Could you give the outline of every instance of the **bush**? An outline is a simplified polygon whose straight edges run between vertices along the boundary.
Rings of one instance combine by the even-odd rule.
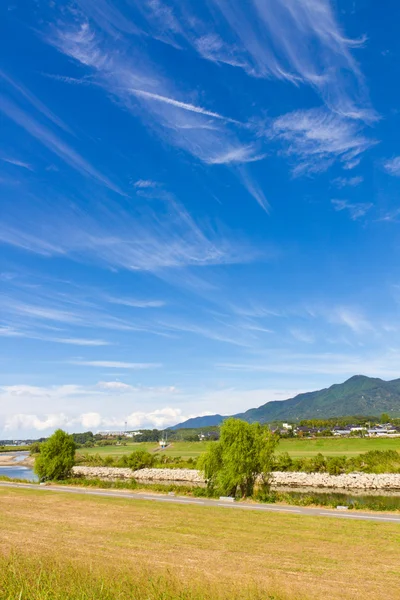
[[[156,462],[156,457],[150,453],[144,450],[139,450],[130,454],[127,459],[128,465],[132,470],[136,470],[144,468],[150,468],[154,466]]]
[[[72,436],[59,429],[45,442],[41,443],[40,453],[35,462],[34,471],[38,476],[40,481],[53,480],[58,480],[67,478],[70,474],[75,462],[75,453],[76,447]]]

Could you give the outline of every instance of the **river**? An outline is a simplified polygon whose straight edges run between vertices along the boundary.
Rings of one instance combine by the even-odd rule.
[[[4,457],[7,456],[15,456],[12,464],[8,465],[0,465],[0,477],[5,476],[5,477],[23,479],[29,481],[37,481],[37,477],[34,473],[32,468],[18,464],[21,462],[28,456],[29,452],[7,453],[2,453],[0,456]]]

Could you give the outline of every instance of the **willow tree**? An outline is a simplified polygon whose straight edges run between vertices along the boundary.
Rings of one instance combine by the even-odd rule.
[[[209,450],[203,457],[201,463],[210,490],[217,491],[223,495],[247,497],[252,496],[256,483],[259,493],[265,493],[269,488],[273,457],[277,439],[268,428],[257,423],[250,424],[238,419],[230,418],[222,423],[219,441],[211,444]]]
[[[70,475],[75,462],[75,452],[76,446],[73,437],[62,430],[58,428],[48,440],[40,445],[40,453],[35,461],[34,470],[41,481],[65,479]]]

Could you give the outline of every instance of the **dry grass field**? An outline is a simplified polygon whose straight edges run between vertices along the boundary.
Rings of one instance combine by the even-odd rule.
[[[400,585],[400,527],[395,523],[378,523],[286,514],[239,512],[219,507],[184,506],[116,498],[100,498],[0,488],[0,600],[106,599],[165,600],[225,600],[268,598],[276,600],[325,599],[351,599],[398,600]]]

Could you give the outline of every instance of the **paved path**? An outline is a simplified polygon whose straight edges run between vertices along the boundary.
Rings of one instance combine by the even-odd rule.
[[[57,492],[106,497],[127,498],[134,500],[148,500],[159,502],[178,504],[184,504],[204,506],[216,506],[236,510],[248,510],[266,512],[291,513],[312,516],[332,517],[341,519],[364,520],[369,520],[379,522],[397,522],[400,526],[400,516],[392,513],[367,513],[359,511],[341,511],[337,509],[309,508],[268,504],[263,504],[240,502],[233,502],[209,499],[197,498],[190,498],[169,495],[129,492],[114,490],[91,489],[52,485],[46,486],[39,486],[36,484],[26,484],[6,482],[0,482],[0,486],[21,489],[32,489],[38,491],[48,492],[52,493]]]

